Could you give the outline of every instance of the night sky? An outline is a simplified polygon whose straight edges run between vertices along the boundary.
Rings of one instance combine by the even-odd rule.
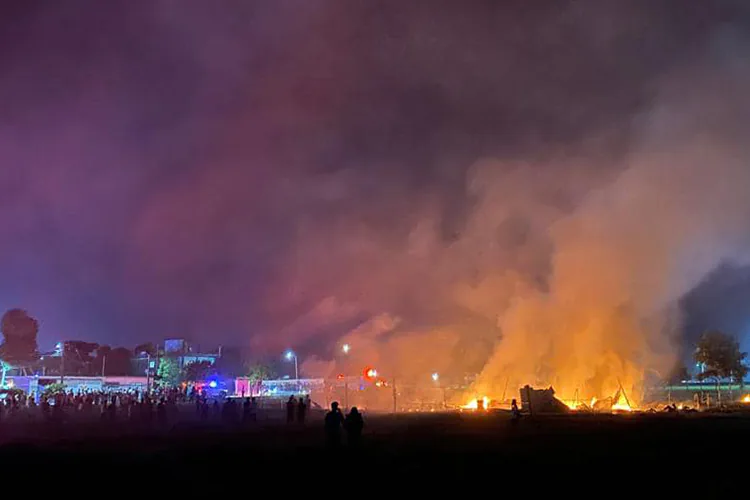
[[[532,191],[561,214],[575,209],[581,199],[622,172],[647,118],[665,96],[688,95],[692,106],[722,109],[711,127],[738,142],[747,139],[748,95],[719,92],[713,78],[750,89],[750,4],[746,1],[379,1],[88,1],[5,2],[0,5],[0,277],[0,307],[23,307],[40,320],[40,348],[62,338],[128,345],[182,335],[204,344],[243,344],[273,353],[290,345],[310,353],[328,351],[332,341],[363,320],[382,313],[397,314],[413,324],[452,323],[483,314],[486,308],[469,306],[443,291],[478,283],[487,268],[515,269],[544,285],[550,263],[543,242],[526,251],[533,225],[521,210],[510,210],[500,225],[493,220],[470,251],[451,253],[476,221],[484,184],[508,185],[508,198]],[[685,301],[688,332],[716,323],[742,335],[749,326],[750,278],[738,279],[742,262],[710,275]],[[512,250],[488,261],[486,253],[497,246]],[[505,178],[522,164],[523,180]],[[731,290],[732,301],[722,300],[722,290]]]

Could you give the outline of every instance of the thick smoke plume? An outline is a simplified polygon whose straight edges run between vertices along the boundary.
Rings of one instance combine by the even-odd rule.
[[[707,63],[679,71],[662,79],[650,110],[633,118],[637,128],[631,147],[610,179],[596,174],[611,168],[564,160],[538,174],[539,165],[504,165],[489,161],[480,162],[469,174],[468,190],[477,199],[458,236],[446,243],[439,235],[440,220],[419,213],[402,248],[389,248],[375,236],[358,233],[355,225],[343,227],[332,240],[355,246],[356,267],[344,270],[334,282],[343,284],[346,296],[364,299],[366,305],[396,312],[405,301],[414,301],[436,325],[411,329],[390,318],[371,321],[364,331],[354,330],[341,341],[362,347],[368,360],[411,379],[425,378],[434,370],[471,371],[476,364],[471,349],[485,349],[487,359],[473,390],[499,398],[509,384],[512,389],[524,384],[553,385],[564,398],[612,395],[621,385],[636,399],[649,372],[663,377],[679,353],[681,322],[680,299],[723,263],[746,264],[750,240],[746,226],[750,216],[750,160],[739,127],[750,118],[748,100],[742,88],[750,82],[746,68],[734,66],[731,58],[714,67]],[[455,319],[470,316],[486,320],[486,324],[464,325]],[[493,321],[499,337],[488,346],[492,333]]]
[[[748,9],[743,0],[685,0],[677,10],[666,3],[599,0],[571,2],[331,1],[218,2],[160,0],[141,2],[112,0],[105,5],[94,2],[1,5],[0,10],[0,89],[1,225],[0,263],[4,309],[21,307],[40,320],[39,348],[73,338],[128,346],[182,335],[203,346],[251,344],[257,356],[277,358],[289,347],[301,354],[303,375],[354,373],[372,364],[384,375],[421,381],[437,371],[445,382],[481,372],[475,388],[494,396],[508,382],[553,384],[561,391],[608,392],[617,381],[635,387],[645,370],[664,371],[682,330],[679,299],[721,262],[744,264],[746,166]],[[343,341],[352,345],[348,357],[339,353]]]

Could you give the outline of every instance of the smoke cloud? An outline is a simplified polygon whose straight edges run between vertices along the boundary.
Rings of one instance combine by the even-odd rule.
[[[39,319],[41,343],[71,338],[127,345],[181,334],[203,344],[248,344],[271,357],[291,346],[304,358],[303,375],[350,373],[375,365],[382,374],[422,381],[435,371],[447,380],[480,371],[477,388],[492,395],[508,382],[553,384],[562,391],[607,392],[618,382],[635,387],[645,371],[668,367],[684,325],[684,298],[721,264],[746,265],[748,161],[746,148],[748,13],[743,1],[687,2],[677,13],[666,4],[605,1],[568,3],[478,2],[468,6],[450,2],[290,2],[282,1],[211,4],[187,1],[82,3],[62,6],[0,7],[1,67],[0,167],[3,287],[0,296],[6,308],[23,307]],[[348,357],[338,353],[343,341],[353,346]]]

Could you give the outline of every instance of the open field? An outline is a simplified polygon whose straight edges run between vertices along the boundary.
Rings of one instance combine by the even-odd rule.
[[[487,414],[437,414],[368,416],[361,449],[354,451],[345,446],[333,453],[325,447],[321,415],[313,415],[305,425],[288,425],[272,420],[249,426],[237,426],[186,424],[166,429],[153,426],[146,428],[106,423],[57,427],[36,425],[37,433],[27,433],[28,439],[17,441],[2,428],[6,443],[0,449],[0,461],[6,471],[31,463],[68,473],[109,474],[130,471],[149,471],[143,478],[160,477],[182,471],[211,471],[218,476],[252,482],[273,478],[291,477],[296,481],[318,481],[327,476],[333,484],[354,479],[378,477],[385,481],[489,481],[546,474],[561,475],[583,481],[608,481],[620,474],[639,477],[653,475],[690,480],[696,470],[708,471],[706,464],[717,463],[710,457],[723,457],[728,468],[744,464],[741,454],[750,440],[750,413],[671,415],[589,415],[541,416],[512,422],[507,414],[498,412]]]

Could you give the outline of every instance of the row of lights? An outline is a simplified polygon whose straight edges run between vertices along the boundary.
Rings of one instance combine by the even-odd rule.
[[[291,350],[287,350],[285,354],[285,358],[289,361],[295,360],[295,372],[297,371],[297,355]],[[349,343],[343,344],[341,349],[344,354],[348,354],[351,349]],[[377,377],[377,370],[373,369],[368,369],[367,376],[372,378]],[[439,382],[439,374],[435,372],[431,374],[431,379],[435,382]],[[298,377],[298,373],[294,373],[297,379]]]

